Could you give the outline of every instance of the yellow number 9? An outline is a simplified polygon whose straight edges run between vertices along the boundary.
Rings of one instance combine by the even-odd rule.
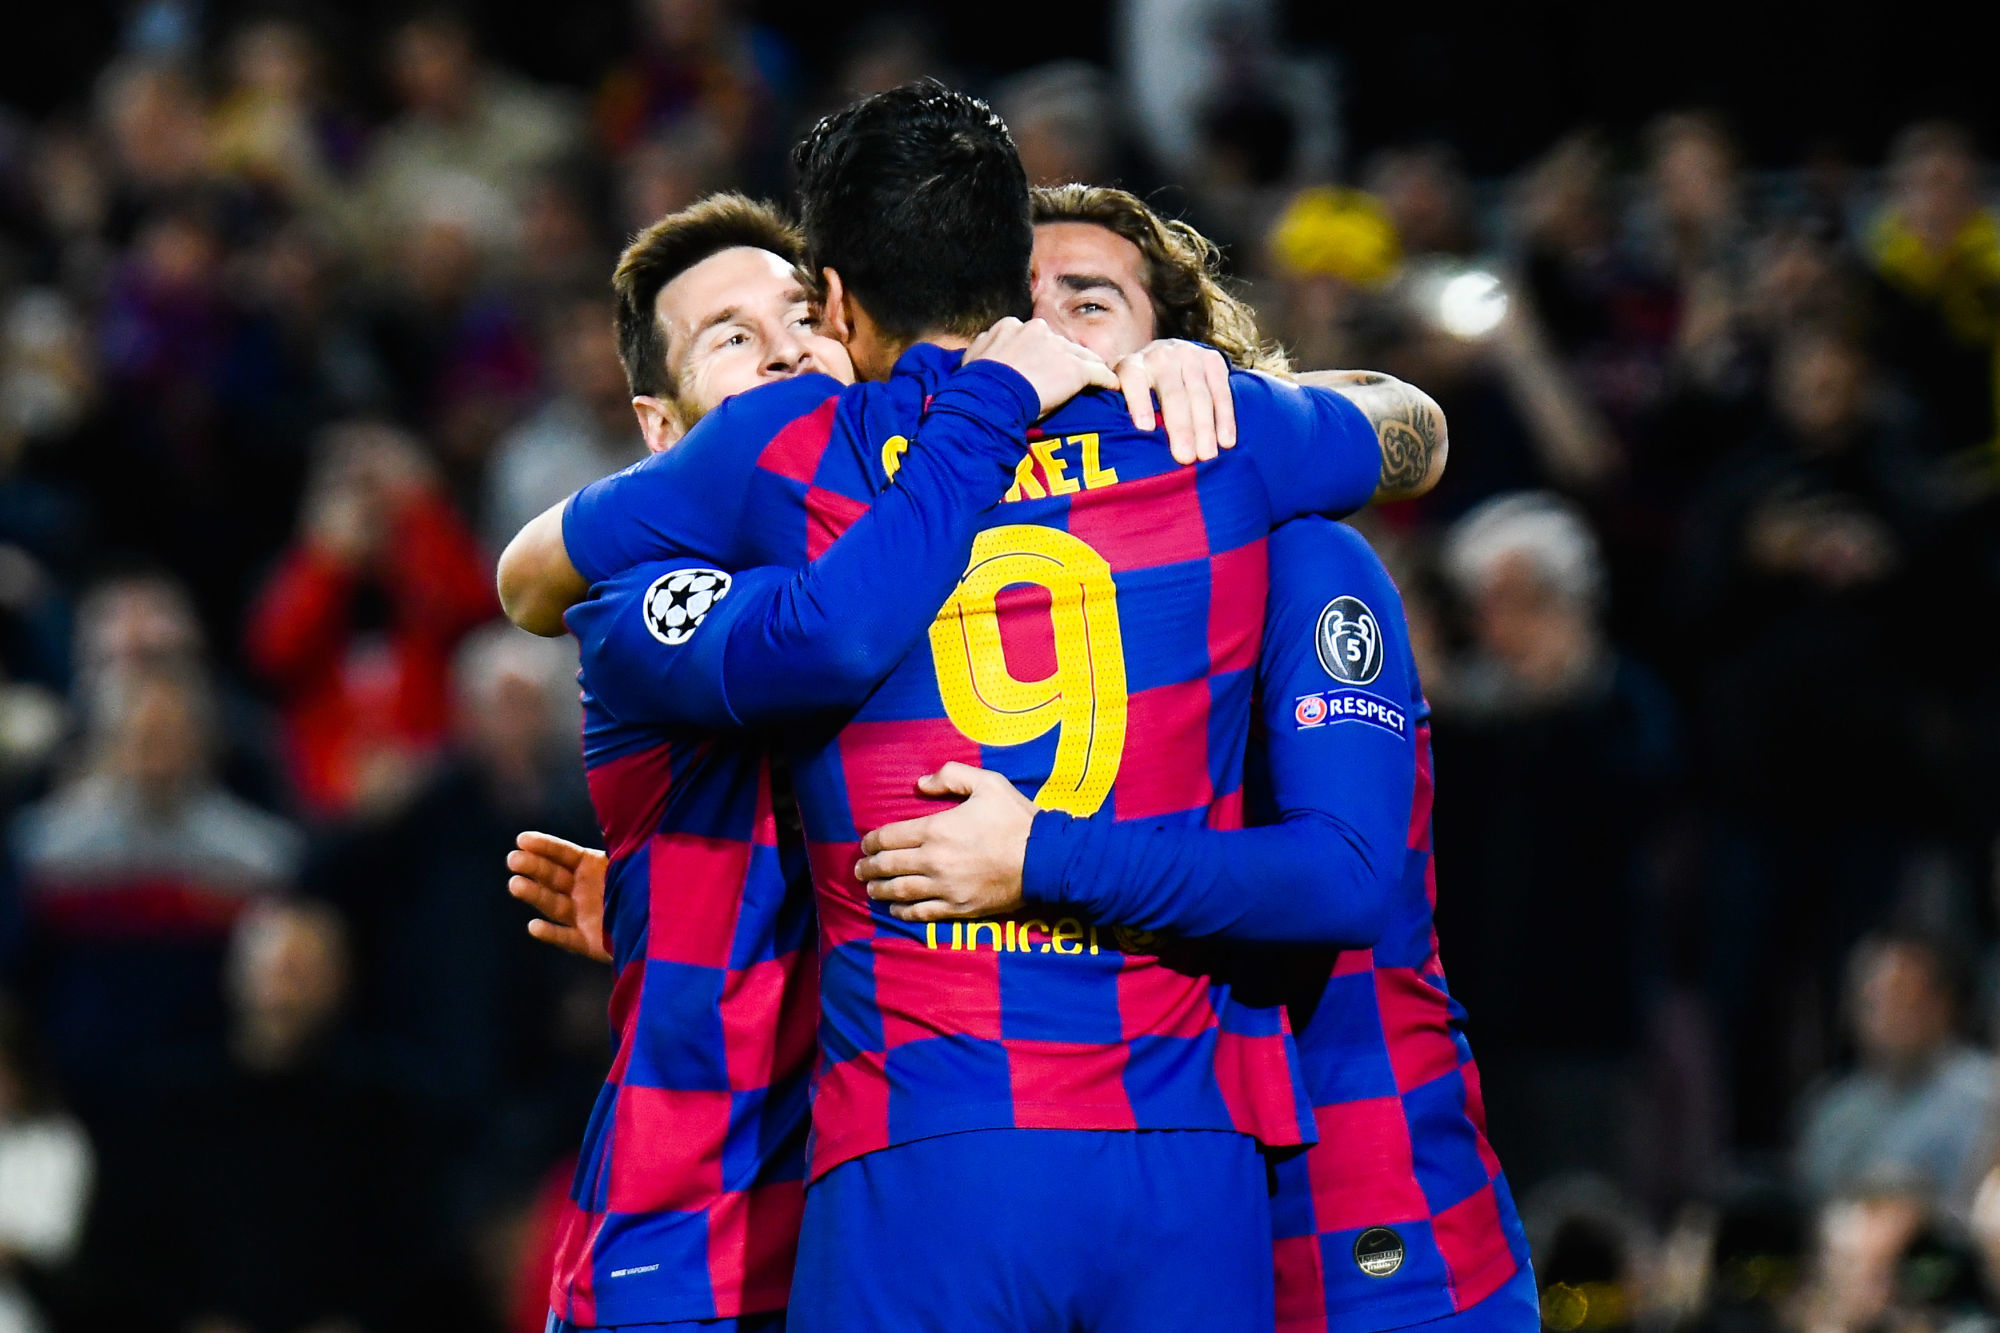
[[[1035,525],[1009,525],[986,530],[976,540],[965,577],[932,624],[931,641],[941,694],[949,719],[965,736],[986,746],[1022,745],[1059,726],[1056,758],[1049,777],[1034,799],[1044,807],[1086,817],[1102,805],[1118,774],[1127,727],[1127,688],[1114,582],[1109,564],[1086,543],[1064,531]],[[1038,585],[1049,591],[1056,664],[1053,674],[1033,682],[1016,679],[1007,668],[997,617],[997,595],[1010,585]]]

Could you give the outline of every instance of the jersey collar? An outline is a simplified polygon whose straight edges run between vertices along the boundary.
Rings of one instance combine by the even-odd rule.
[[[919,342],[913,345],[899,357],[892,370],[892,378],[911,377],[920,382],[926,395],[935,392],[962,361],[964,354],[962,349],[949,350],[930,343]]]

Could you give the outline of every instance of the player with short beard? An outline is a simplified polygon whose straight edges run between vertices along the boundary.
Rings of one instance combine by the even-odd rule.
[[[1271,590],[1257,672],[1266,754],[1250,756],[1258,827],[1235,832],[1080,819],[1036,807],[1001,775],[953,764],[922,781],[927,794],[968,797],[957,809],[870,832],[858,872],[901,920],[942,923],[1032,910],[1073,912],[1164,933],[1308,948],[1246,953],[1243,969],[1272,983],[1293,1012],[1320,1138],[1304,1155],[1279,1163],[1273,1208],[1278,1333],[1423,1326],[1427,1333],[1530,1333],[1541,1321],[1525,1235],[1498,1160],[1486,1141],[1479,1078],[1437,951],[1430,844],[1432,792],[1428,717],[1398,593],[1379,560],[1354,530],[1318,517],[1287,523],[1269,542]],[[1244,360],[1276,361],[1247,311],[1214,281],[1212,252],[1193,230],[1161,220],[1124,191],[1077,186],[1037,193],[1036,310],[1057,329],[1112,357],[1167,331],[1216,341]],[[1429,398],[1388,377],[1333,372],[1367,403],[1388,457],[1393,441],[1444,430]]]
[[[872,398],[837,396],[804,416],[781,419],[762,429],[748,404],[784,387],[788,392],[805,381],[746,395],[706,421],[683,445],[657,460],[663,466],[648,472],[647,464],[590,489],[572,503],[563,530],[579,567],[607,571],[649,543],[751,552],[759,541],[779,552],[796,540],[782,522],[739,522],[729,500],[732,485],[745,485],[774,504],[801,504],[807,522],[803,535],[809,547],[816,530],[839,532],[847,521],[855,521],[855,529],[878,517],[925,454],[908,443],[907,435],[888,432],[902,403],[917,404],[912,388],[937,395],[932,399],[932,414],[944,395],[933,388],[935,377],[947,363],[930,355],[930,349],[917,345],[910,357],[925,353],[883,386],[885,392]],[[1054,443],[1036,449],[1039,467],[1022,470],[1015,489],[1033,497],[1057,499],[1104,488],[1102,500],[1037,508],[1031,497],[1021,516],[1031,524],[1042,513],[1067,513],[1068,529],[1054,529],[1073,544],[1084,540],[1079,534],[1096,533],[1095,541],[1109,546],[1119,564],[1137,579],[1132,588],[1149,587],[1148,570],[1168,568],[1157,562],[1176,550],[1197,557],[1194,571],[1228,558],[1231,597],[1217,604],[1217,614],[1224,614],[1227,603],[1236,603],[1226,614],[1249,610],[1261,587],[1261,559],[1253,566],[1236,559],[1247,534],[1243,526],[1264,505],[1273,505],[1275,518],[1292,496],[1321,496],[1328,508],[1353,503],[1336,497],[1372,491],[1381,471],[1380,451],[1365,423],[1335,395],[1323,398],[1288,390],[1273,396],[1275,386],[1250,378],[1234,386],[1239,414],[1244,410],[1245,393],[1262,418],[1255,433],[1245,432],[1271,460],[1260,465],[1255,455],[1232,467],[1227,457],[1199,487],[1176,481],[1171,487],[1149,486],[1148,477],[1174,478],[1158,470],[1160,464],[1127,444],[1117,419],[1103,419],[1101,413],[1059,418],[1067,432],[1087,422],[1096,429],[1062,436],[1062,444],[1082,448],[1078,459],[1056,458]],[[1284,1142],[1289,1131],[1272,1118],[1277,1108],[1267,1100],[1270,1091],[1257,1091],[1256,1078],[1269,1076],[1250,1073],[1265,1056],[1261,1052],[1277,1055],[1286,1048],[1216,1024],[1228,1007],[1227,997],[1203,982],[1209,993],[1172,1031],[1149,1035],[1144,1026],[1179,1011],[1180,1001],[1169,997],[1190,978],[1176,969],[1148,970],[1153,967],[1140,942],[1126,948],[1115,975],[1131,978],[1119,981],[1117,1005],[1141,1004],[1139,1011],[1126,1008],[1134,1029],[1109,1046],[1129,1063],[1122,1093],[1111,1088],[1112,1100],[1103,1100],[1090,1082],[1093,1054],[1106,1040],[1083,1030],[1062,1050],[1046,1047],[1051,1037],[1010,1039],[1002,1031],[983,1038],[976,1030],[956,1029],[975,1041],[987,1041],[1020,1069],[1024,1059],[1046,1086],[1052,1100],[1020,1100],[999,1125],[1013,1126],[1017,1115],[1030,1115],[1030,1123],[1048,1123],[1051,1132],[1035,1130],[1033,1152],[1043,1154],[1076,1150],[1096,1161],[1108,1152],[1121,1160],[1137,1151],[1141,1155],[1167,1153],[1176,1159],[1165,1170],[1136,1170],[1135,1163],[1125,1162],[1120,1174],[1132,1176],[1130,1190],[1106,1190],[1100,1206],[1129,1219],[1156,1225],[1161,1217],[1158,1208],[1140,1208],[1135,1214],[1138,1194],[1163,1182],[1185,1182],[1221,1170],[1207,1208],[1219,1224],[1203,1248],[1209,1270],[1219,1269],[1222,1257],[1233,1252],[1245,1233],[1225,1224],[1230,1220],[1221,1204],[1222,1197],[1234,1197],[1233,1189],[1222,1182],[1238,1170],[1224,1161],[1231,1151],[1219,1142],[1214,1158],[1192,1140],[1159,1141],[1150,1146],[1114,1133],[1124,1143],[1089,1141],[1095,1146],[1066,1147],[1071,1142],[1050,1135],[1065,1125],[1081,1131],[1132,1128],[1134,1120],[1163,1128],[1227,1128],[1249,1114],[1274,1142]],[[975,118],[984,108],[972,107],[971,117],[958,114],[962,103],[935,89],[904,90],[900,106],[894,95],[865,102],[844,123],[839,117],[826,130],[814,147],[825,154],[816,163],[807,157],[805,197],[808,233],[818,245],[837,249],[838,225],[829,226],[824,236],[814,233],[816,198],[838,215],[848,206],[841,193],[861,181],[860,192],[853,197],[855,208],[866,208],[852,218],[839,218],[873,237],[897,235],[896,227],[913,228],[906,239],[914,240],[925,227],[937,238],[936,249],[950,253],[954,244],[983,257],[969,261],[954,253],[955,264],[926,243],[905,247],[902,272],[876,266],[865,253],[844,252],[842,265],[827,264],[828,310],[863,370],[884,371],[913,334],[898,329],[925,330],[926,314],[911,317],[925,307],[947,309],[937,303],[963,299],[963,287],[955,295],[951,284],[967,272],[991,272],[998,278],[998,269],[981,269],[997,259],[990,243],[1001,238],[982,235],[982,220],[996,219],[1006,210],[983,207],[949,218],[964,234],[953,236],[940,225],[935,201],[921,197],[934,188],[944,192],[965,191],[969,183],[976,195],[981,166],[976,145],[985,128]],[[798,679],[781,682],[759,673],[766,671],[755,654],[766,645],[768,625],[743,621],[738,610],[752,603],[715,579],[728,577],[719,570],[676,569],[641,585],[616,574],[607,593],[572,613],[585,618],[578,624],[586,645],[586,677],[596,663],[599,684],[631,685],[634,691],[618,700],[607,699],[614,712],[637,717],[649,709],[666,709],[662,716],[685,716],[696,722],[731,720],[749,723],[768,710],[781,711],[790,701],[780,702],[778,696],[788,693],[809,695],[825,686],[817,669],[797,670]],[[986,1123],[980,1117],[988,1115],[978,1080],[936,1086],[938,1091],[924,1091],[922,1107],[913,1102],[908,1114],[917,1118],[899,1122],[895,1110],[898,1085],[919,1096],[919,1089],[933,1086],[920,1070],[953,1047],[925,1046],[923,1036],[896,1038],[896,1054],[885,1069],[879,1058],[852,1064],[845,1071],[837,1051],[821,1078],[815,1114],[821,1126],[825,1180],[813,1193],[831,1217],[860,1219],[857,1225],[836,1225],[816,1232],[808,1220],[808,1247],[818,1235],[835,1261],[831,1270],[802,1263],[801,1273],[818,1272],[823,1280],[814,1290],[815,1299],[795,1307],[801,1317],[838,1319],[843,1303],[850,1309],[872,1311],[866,1318],[875,1325],[926,1306],[933,1281],[947,1281],[944,1273],[931,1274],[923,1283],[898,1282],[892,1290],[857,1277],[828,1285],[825,1273],[852,1266],[838,1261],[839,1246],[860,1235],[881,1231],[885,1221],[875,1209],[909,1205],[913,1191],[927,1177],[922,1170],[893,1189],[870,1177],[883,1171],[902,1177],[920,1155],[892,1147],[895,1142],[923,1143],[925,1134],[953,1131],[976,1136]],[[1232,1281],[1248,1284],[1233,1288],[1228,1281],[1203,1284],[1185,1263],[1178,1262],[1163,1236],[1159,1245],[1145,1247],[1144,1261],[1156,1265],[1157,1280],[1140,1284],[1142,1291],[1120,1292],[1113,1298],[1093,1284],[1078,1286],[1078,1273],[1062,1267],[1045,1267],[1039,1274],[1032,1263],[986,1264],[980,1274],[959,1274],[968,1280],[946,1283],[961,1303],[973,1295],[972,1280],[1015,1286],[1007,1288],[1025,1293],[1034,1287],[1038,1299],[1058,1300],[1075,1311],[1081,1321],[1109,1328],[1121,1321],[1161,1327],[1161,1320],[1200,1323],[1204,1327],[1226,1327],[1247,1311],[1255,1327],[1254,1310],[1239,1300],[1215,1303],[1216,1295],[1249,1296],[1254,1305],[1257,1279],[1246,1271],[1231,1273]],[[1058,766],[1083,762],[1083,774],[1066,773],[1062,782],[1078,785],[1078,805],[1098,804],[1119,791],[1134,814],[1151,804],[1180,801],[1196,790],[1181,779],[1205,772],[1200,790],[1207,792],[1218,771],[1226,778],[1230,770],[1226,757],[1219,768],[1200,760],[1201,768],[1185,770],[1188,759],[1204,751],[1182,749],[1192,737],[1204,733],[1187,729],[1194,716],[1173,712],[1184,705],[1169,701],[1195,698],[1182,692],[1151,699],[1142,693],[1127,699],[1121,680],[1117,695],[1091,695],[1100,699],[1107,719],[1131,705],[1136,711],[1134,725],[1167,729],[1160,735],[1172,737],[1148,771],[1137,768],[1130,790],[1118,786],[1115,763],[1096,772],[1088,755],[1080,761],[1073,755]],[[921,972],[960,964],[911,951],[911,935],[887,930],[883,923],[892,918],[861,912],[863,918],[876,921],[872,934],[849,938],[868,940],[876,957],[875,975],[884,989],[871,989],[867,998],[842,999],[853,994],[847,977],[823,983],[827,1021],[835,1028],[860,1020],[866,1025],[866,1009],[880,1004],[883,1022],[911,1023],[907,1014],[983,1024],[973,1011],[953,1017],[949,1011],[962,1001],[942,992],[938,998],[944,1001],[942,1010],[926,1007],[907,1011],[901,998],[886,990],[890,960],[896,957]],[[1201,496],[1201,511],[1210,515],[1199,545],[1178,545],[1170,529],[1183,520],[1175,518],[1161,534],[1169,545],[1141,549],[1123,539],[1124,525],[1103,526],[1127,502],[1140,502],[1143,496],[1186,494]],[[1025,995],[1019,1000],[1031,1007],[1021,1013],[1021,1021],[1060,1026],[1090,1012],[1101,965],[1085,961],[1062,965],[1060,972],[1030,967],[1009,969],[1024,980],[1035,977],[1034,985],[1051,988],[1049,1000],[1038,1009]],[[888,789],[855,786],[859,757],[869,748],[861,744],[862,733],[851,726],[840,734],[854,818],[892,807]],[[770,440],[741,484],[731,479],[728,469],[744,467],[740,451],[725,458],[712,456],[729,445],[710,444],[707,456],[696,447],[707,437],[725,440],[716,423],[734,416],[739,433]],[[852,931],[857,922],[837,918],[852,918],[855,898],[838,886],[838,877],[821,877],[823,937]],[[939,170],[939,161],[899,161],[898,154],[912,150],[917,156],[937,151],[921,140],[933,124],[924,117],[934,115],[951,124],[951,133],[940,145],[955,167],[966,166],[969,172]],[[872,1149],[867,1144],[882,1132],[881,1124],[855,1100],[886,1075],[891,1095],[887,1142]],[[823,822],[836,798],[810,792],[823,778],[813,767],[821,761],[814,754],[806,757],[805,784],[813,799],[802,801],[810,835],[816,818]],[[1368,442],[1368,471],[1360,476],[1344,471],[1348,464],[1328,452],[1359,432]],[[1233,661],[1237,639],[1232,629],[1218,641],[1213,626],[1205,632],[1210,663]],[[741,634],[737,630],[700,635],[701,621],[718,607],[740,627],[744,622],[758,627]],[[707,578],[700,608],[680,604],[673,579]],[[636,659],[651,654],[658,670],[641,670],[638,677],[622,681],[615,659],[622,652]],[[641,629],[669,648],[687,647],[687,652],[660,654],[640,642],[614,643]],[[1222,1102],[1214,1103],[1215,1112],[1199,1109],[1205,1096],[1200,1079],[1223,1078]],[[748,565],[755,562],[733,562],[734,577],[751,592],[777,586],[769,577],[751,583]],[[836,450],[829,430],[845,426],[856,442],[870,446],[852,453]],[[1251,1188],[1251,1175],[1246,1168],[1239,1181],[1243,1185],[1242,1207],[1261,1209],[1261,1191]],[[1225,714],[1236,709],[1239,696],[1233,675],[1217,697]],[[1082,955],[1073,930],[1067,939],[1057,930],[1053,946],[1058,954]],[[1228,1073],[1218,1064],[1213,1075],[1203,1073],[1204,1051],[1227,1054]],[[811,642],[794,646],[816,665],[832,668],[834,684],[843,684],[837,663],[810,658]],[[701,673],[720,662],[730,667],[729,679],[718,684]],[[700,511],[663,515],[662,507],[678,502],[684,512],[699,489]],[[841,834],[829,824],[820,836],[830,839],[826,852],[838,856]],[[857,1175],[840,1165],[861,1153],[871,1172]],[[1028,532],[1021,524],[998,526],[1007,539],[1026,541]],[[1282,474],[1290,495],[1283,502],[1265,479]],[[878,584],[872,591],[877,600],[890,600],[904,590]],[[1031,750],[1015,756],[1030,768],[1050,762]],[[847,966],[838,941],[822,952],[839,967]],[[1213,678],[1197,713],[1205,718],[1218,685]],[[1046,1244],[1045,1232],[1019,1233],[1018,1243]],[[1024,939],[1031,939],[1033,930],[1049,931],[1049,925],[1031,920],[1020,928]],[[952,274],[941,290],[925,289],[933,274]],[[885,477],[900,466],[896,487],[886,494],[881,491]],[[1055,992],[1078,989],[1075,1005],[1054,999]],[[889,415],[871,427],[871,405],[880,405]],[[985,731],[983,721],[953,718],[956,725]],[[1007,1301],[999,1286],[983,1291],[980,1298]],[[933,336],[948,336],[951,321],[965,318],[963,313],[949,317]],[[1003,159],[1018,182],[1018,162],[1013,160],[1009,145]],[[997,1152],[1014,1152],[1001,1140],[981,1140]],[[1031,1118],[1060,1110],[1063,1120],[1037,1122]],[[1002,1170],[999,1179],[1028,1183],[1018,1172]],[[880,745],[895,746],[893,729],[880,734]],[[1143,655],[1133,658],[1134,670],[1152,670]],[[1248,1101],[1232,1102],[1229,1088],[1236,1085]],[[789,654],[774,654],[769,671],[776,671]],[[628,489],[645,503],[631,505],[620,493]],[[977,1144],[943,1145],[951,1151],[977,1150]],[[860,419],[851,425],[843,419],[843,412],[858,411]],[[1118,601],[1124,603],[1129,595],[1122,579],[1118,586]],[[651,579],[652,568],[631,571],[641,580]],[[1157,583],[1160,594],[1170,594],[1172,579]],[[851,274],[852,288],[843,296],[843,272]],[[912,110],[915,122],[897,122],[895,117]],[[921,744],[904,761],[921,762]],[[700,484],[693,482],[699,469],[712,469]],[[871,123],[871,115],[885,111],[888,121]],[[916,141],[896,137],[914,127]],[[804,424],[809,417],[825,421],[823,427]],[[865,497],[882,496],[870,511]],[[864,501],[858,510],[846,506],[853,498]],[[870,140],[871,133],[886,132],[887,140]],[[926,618],[936,598],[922,602]],[[1177,597],[1179,607],[1191,605],[1184,593]],[[1228,1114],[1216,1121],[1224,1103],[1230,1103]],[[1187,1242],[1186,1228],[1177,1231],[1181,1245]],[[1121,469],[1130,489],[1120,491]],[[929,665],[930,653],[924,652],[919,668]],[[975,671],[984,669],[976,658],[968,665]],[[882,439],[879,463],[873,443]],[[1100,619],[1113,613],[1108,606],[1097,614]],[[988,665],[1005,674],[997,658]],[[1095,933],[1089,958],[1097,958]],[[1112,1115],[1116,1101],[1116,1117],[1105,1123],[1099,1117]],[[905,378],[917,381],[911,388],[899,384]],[[781,406],[776,398],[768,400],[771,410]],[[1224,725],[1219,734],[1227,737],[1233,730]],[[1171,510],[1192,517],[1193,509]],[[1151,595],[1130,594],[1144,603]],[[619,894],[613,889],[615,919]],[[997,403],[988,403],[988,410],[1003,410]],[[1099,633],[1111,633],[1107,619]],[[1056,422],[1048,427],[1050,437],[1056,434]],[[1197,1298],[1206,1294],[1210,1301],[1204,1306]],[[1113,760],[1122,746],[1112,744]],[[1025,188],[1021,195],[1025,225]],[[1017,1128],[993,1132],[1021,1133]],[[970,367],[957,377],[971,373],[977,366]],[[1039,950],[1050,953],[1049,941]],[[719,586],[727,595],[711,593]],[[1093,692],[1103,683],[1093,680]],[[1003,752],[1010,742],[998,742]],[[841,1006],[861,1004],[861,1010]],[[1062,1091],[1074,1082],[1074,1092]],[[1013,614],[1001,609],[1004,620]]]
[[[814,991],[810,952],[800,948],[811,907],[787,872],[763,758],[753,748],[718,746],[701,766],[664,777],[641,801],[747,805],[747,848],[742,858],[684,858],[676,866],[678,897],[703,904],[703,914],[627,912],[627,937],[645,939],[647,953],[675,959],[700,951],[700,927],[727,930],[742,966],[711,971],[648,966],[613,1011],[620,1065],[587,1137],[577,1210],[563,1230],[551,1295],[560,1325],[723,1319],[763,1327],[784,1304],[796,1236]],[[651,452],[664,451],[716,403],[761,383],[816,372],[852,379],[843,345],[819,335],[797,260],[798,234],[765,204],[724,194],[663,220],[633,240],[614,275],[619,345],[641,429]],[[730,1118],[714,1135],[684,1135],[665,1152],[631,1140],[632,1105],[704,1091],[717,1068],[727,1068]],[[592,731],[600,763],[592,769],[599,796],[617,804],[632,786],[627,774],[674,747],[653,736],[600,719]],[[947,585],[964,559],[947,545],[939,566]],[[565,561],[552,573],[574,578]],[[709,991],[720,975],[721,999]]]
[[[1283,1164],[1276,1203],[1279,1328],[1290,1331],[1349,1324],[1385,1329],[1444,1316],[1454,1329],[1526,1329],[1536,1317],[1532,1276],[1504,1180],[1469,1149],[1465,1198],[1410,1212],[1460,1145],[1481,1143],[1475,1066],[1440,1071],[1458,1100],[1421,1086],[1402,1099],[1402,1112],[1377,1126],[1406,1144],[1400,1155],[1359,1153],[1346,1130],[1380,1103],[1353,1103],[1354,1084],[1374,1079],[1385,1055],[1396,1068],[1409,1067],[1426,1041],[1463,1044],[1433,947],[1398,971],[1393,952],[1370,954],[1362,966],[1297,970],[1299,1010],[1317,1013],[1300,1035],[1324,1136],[1305,1159]],[[1190,229],[1164,222],[1123,191],[1076,186],[1036,192],[1035,309],[1039,317],[1113,359],[1161,332],[1207,337],[1245,360],[1282,361],[1257,340],[1253,316],[1214,281],[1212,250]],[[1380,948],[1385,932],[1428,942],[1430,905],[1423,892],[1427,823],[1409,815],[1411,777],[1371,772],[1376,782],[1357,785],[1351,774],[1382,767],[1381,737],[1314,723],[1312,740],[1338,738],[1351,744],[1285,753],[1305,740],[1296,715],[1274,723],[1274,797],[1280,809],[1314,812],[1351,830],[1369,826],[1369,803],[1352,798],[1368,788],[1404,795],[1376,812],[1377,842],[1395,846],[1410,829],[1414,879],[1399,870],[1346,888],[1343,916],[1328,920],[1277,919],[1280,936]],[[1278,664],[1299,665],[1296,643],[1310,641],[1321,612],[1359,589],[1387,613],[1379,628],[1384,662],[1403,675],[1411,718],[1424,713],[1412,666],[1396,652],[1405,632],[1386,576],[1360,539],[1331,525],[1301,519],[1274,539],[1274,612],[1267,618],[1262,690],[1283,705],[1293,693],[1278,676]],[[1016,882],[1036,843],[1060,840],[1052,828],[1029,834],[1030,806],[1008,825],[1006,806],[1027,806],[1011,785],[966,771],[948,773],[941,789],[973,793],[959,812],[929,820],[932,836],[912,842],[914,852],[941,862],[968,850],[974,854],[947,872],[934,865],[925,893],[965,892],[980,874],[1011,874]],[[1314,900],[1269,860],[1230,847],[1223,866],[1168,841],[1148,861],[1143,847],[1121,849],[1156,879],[1172,864],[1201,866],[1171,877],[1162,902],[1134,908],[1163,929],[1214,931],[1214,892],[1187,892],[1191,880],[1222,887],[1238,913],[1252,897],[1245,882],[1268,881],[1292,904]],[[509,858],[536,879],[516,879],[516,892],[556,919],[539,925],[541,935],[586,953],[594,904],[601,901],[602,857],[539,835],[523,835],[541,854]],[[1385,377],[1367,377],[1376,417],[1443,431],[1426,398]],[[1294,864],[1333,878],[1356,851],[1348,840],[1322,835]],[[1135,869],[1098,847],[1085,881],[1129,882]],[[1369,1011],[1375,1039],[1353,1040],[1356,1009]],[[1393,998],[1416,1025],[1385,1023],[1382,1007]],[[1224,866],[1241,861],[1258,869],[1230,877]],[[1308,659],[1305,684],[1326,668]],[[863,865],[870,874],[885,869],[879,854]],[[1430,1212],[1448,1214],[1447,1226],[1433,1227]],[[1247,835],[1212,834],[1223,845]]]

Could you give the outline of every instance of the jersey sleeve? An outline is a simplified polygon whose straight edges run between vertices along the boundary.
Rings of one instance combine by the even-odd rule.
[[[1271,506],[1273,526],[1304,515],[1343,516],[1367,506],[1379,484],[1382,457],[1379,440],[1365,413],[1348,399],[1329,389],[1304,386],[1261,373],[1237,371],[1230,376],[1237,414],[1239,447],[1247,452],[1262,481]]]
[[[726,561],[737,543],[752,479],[764,447],[786,428],[806,418],[840,394],[844,386],[828,376],[813,373],[766,385],[727,399],[670,448],[580,489],[566,502],[563,515],[563,543],[572,565],[592,585],[641,563],[691,556],[712,561]]]
[[[1028,898],[1069,904],[1101,921],[1191,936],[1219,936],[1251,942],[1371,947],[1380,937],[1405,870],[1416,780],[1415,687],[1401,601],[1379,560],[1358,533],[1324,519],[1303,519],[1280,528],[1269,541],[1271,589],[1258,677],[1263,721],[1268,730],[1271,788],[1280,818],[1270,826],[1237,830],[1188,828],[1147,821],[1084,820],[1049,811],[1037,813],[1028,845],[1022,881]]]
[[[982,515],[1012,484],[1027,428],[1040,410],[1036,393],[1020,374],[984,360],[957,371],[934,397],[893,482],[825,553],[798,571],[766,565],[736,573],[685,559],[644,564],[613,575],[568,614],[592,692],[611,714],[631,723],[755,727],[858,706],[919,641],[962,574]]]

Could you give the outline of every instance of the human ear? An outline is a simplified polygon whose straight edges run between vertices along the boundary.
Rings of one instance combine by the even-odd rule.
[[[631,402],[648,450],[653,453],[663,452],[685,434],[685,427],[678,412],[665,400],[648,394],[633,397]]]
[[[855,325],[850,306],[850,298],[837,271],[826,267],[822,270],[823,294],[821,309],[822,333],[845,344],[851,341],[855,332]]]

